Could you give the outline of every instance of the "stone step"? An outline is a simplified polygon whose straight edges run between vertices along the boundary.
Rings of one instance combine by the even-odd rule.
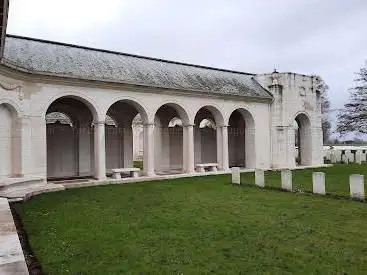
[[[45,180],[43,178],[39,177],[27,176],[29,177],[18,177],[10,178],[0,179],[0,190],[2,190],[10,188],[16,188],[25,186],[26,187],[31,186],[35,186],[46,183],[45,182]]]
[[[44,193],[60,191],[65,190],[64,186],[60,184],[47,183],[40,186],[36,186],[25,188],[19,189],[15,189],[4,191],[0,191],[0,196],[5,197],[12,201],[26,200],[29,199],[34,196]]]

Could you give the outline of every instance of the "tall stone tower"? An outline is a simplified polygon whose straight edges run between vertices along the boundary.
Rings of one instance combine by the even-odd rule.
[[[286,167],[293,168],[297,165],[306,166],[323,164],[322,149],[321,106],[321,97],[320,92],[316,90],[315,77],[292,73],[279,73],[275,71],[270,74],[257,75],[256,78],[261,84],[271,92],[274,97],[271,107],[271,137],[272,167],[277,168]],[[298,133],[298,149],[295,145],[296,130]]]

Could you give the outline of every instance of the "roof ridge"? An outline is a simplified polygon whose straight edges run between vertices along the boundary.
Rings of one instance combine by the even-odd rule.
[[[232,73],[246,75],[250,76],[254,76],[257,74],[225,69],[195,64],[176,61],[139,55],[103,49],[84,46],[72,44],[61,42],[53,41],[42,39],[23,36],[8,34],[6,34],[6,38],[7,37],[26,40],[38,42],[51,44],[56,45],[76,48],[93,51],[121,55],[138,58],[156,61],[168,63],[172,64],[181,65],[211,70]]]

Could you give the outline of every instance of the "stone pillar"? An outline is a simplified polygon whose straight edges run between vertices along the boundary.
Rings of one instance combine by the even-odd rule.
[[[123,143],[123,167],[125,167],[129,168],[133,167],[133,136],[132,127],[130,126],[125,126],[123,129],[122,133]]]
[[[106,179],[106,168],[105,147],[105,121],[97,121],[99,122],[94,122],[94,167],[94,174],[95,178],[99,180],[103,180]]]
[[[32,161],[21,165],[25,168],[23,165],[26,165],[33,175],[42,177],[46,179],[47,177],[47,132],[45,118],[43,117],[30,117],[30,124],[31,134],[30,132],[31,140],[31,157]]]
[[[365,199],[364,182],[364,177],[363,175],[353,174],[354,175],[350,175],[350,196],[353,198],[364,200]]]
[[[231,168],[232,172],[232,184],[235,184],[240,185],[240,168],[238,167],[233,167]]]
[[[32,148],[31,131],[30,122],[28,118],[24,117],[23,117],[19,119],[20,133],[20,148],[21,152],[20,153],[21,158],[20,163],[20,173],[22,176],[26,176],[30,174],[31,174],[31,169],[30,164],[32,161],[32,155],[31,146]]]
[[[153,176],[155,175],[154,168],[154,124],[145,124],[144,127],[144,154],[143,159],[144,159],[143,163],[144,169],[144,174],[148,176]]]
[[[183,131],[183,146],[184,166],[184,171],[187,173],[194,173],[195,171],[195,166],[194,161],[195,157],[194,150],[194,133],[193,129],[194,125],[185,125]]]
[[[318,194],[326,195],[325,194],[325,173],[321,172],[315,172],[312,174],[313,184],[313,193]]]
[[[255,184],[260,187],[265,187],[265,183],[264,170],[256,169],[255,172]]]
[[[224,126],[220,127],[222,128],[222,169],[225,171],[229,171],[229,161],[228,144],[228,126]]]
[[[290,170],[282,170],[281,173],[281,185],[282,189],[289,190],[287,191],[292,191],[292,171]]]
[[[222,129],[221,127],[217,127],[216,131],[217,143],[217,160],[218,166],[220,170],[225,170],[223,169],[222,154]]]

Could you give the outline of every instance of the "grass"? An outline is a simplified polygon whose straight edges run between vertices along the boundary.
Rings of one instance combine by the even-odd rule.
[[[322,196],[304,195],[252,187],[253,175],[245,173],[243,180],[250,184],[241,187],[229,185],[229,175],[213,176],[134,184],[91,187],[41,195],[28,202],[14,206],[22,219],[32,247],[46,274],[240,274],[367,274],[367,212],[365,203],[348,200],[339,200]],[[350,166],[327,167],[327,188],[336,193],[345,193],[348,188],[348,174],[362,173],[366,166]],[[295,172],[294,184],[306,189],[310,188],[311,170]],[[265,180],[272,186],[280,185],[278,173],[268,173]]]
[[[141,168],[139,169],[143,170],[143,161],[134,161],[133,163],[133,167],[137,168]]]

